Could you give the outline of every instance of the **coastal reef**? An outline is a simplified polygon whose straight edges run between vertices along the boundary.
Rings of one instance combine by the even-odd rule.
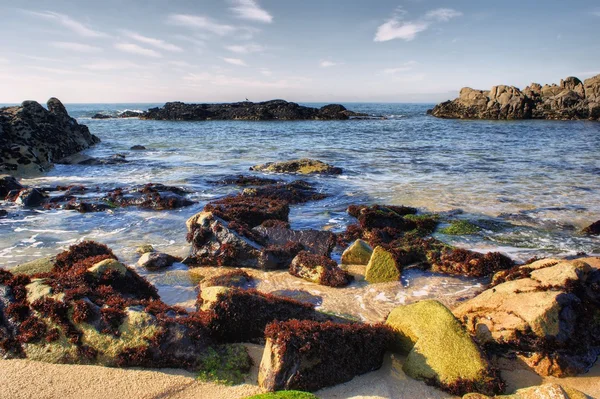
[[[160,108],[152,108],[138,116],[142,119],[161,120],[199,121],[208,120],[252,120],[256,121],[273,120],[345,120],[355,117],[366,117],[367,115],[353,112],[338,104],[332,104],[317,108],[303,106],[283,100],[273,100],[255,103],[249,101],[234,103],[212,104],[186,104],[182,102],[169,102]]]
[[[47,103],[47,109],[34,101],[24,101],[20,106],[16,106],[0,108],[0,173],[9,173],[15,176],[30,175],[38,174],[47,170],[56,162],[63,158],[74,154],[100,142],[99,138],[90,133],[86,125],[81,125],[74,119],[70,117],[62,103],[57,98],[50,98]]]
[[[544,85],[533,83],[522,90],[513,86],[500,85],[492,87],[489,91],[477,90],[466,87],[461,90],[458,98],[451,101],[447,101],[437,105],[429,112],[435,117],[455,119],[532,119],[569,120],[586,119],[600,121],[600,74],[582,81],[575,77],[569,77],[561,80],[560,84]]]

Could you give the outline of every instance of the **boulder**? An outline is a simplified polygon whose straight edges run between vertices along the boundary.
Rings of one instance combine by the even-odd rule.
[[[38,189],[34,188],[28,188],[20,191],[14,200],[15,203],[26,207],[37,207],[46,201],[48,197],[46,193]]]
[[[4,172],[14,175],[25,175],[36,174],[48,170],[55,161],[83,150],[99,142],[99,138],[91,134],[85,125],[81,125],[74,119],[70,117],[62,104],[57,98],[51,98],[47,103],[47,110],[35,101],[26,101],[19,106],[0,108],[0,169],[0,173]]]
[[[258,383],[261,388],[268,391],[293,390],[314,391],[325,387],[342,383],[350,380],[354,377],[381,368],[384,355],[391,341],[392,334],[390,330],[380,325],[323,323],[311,321],[292,320],[285,322],[275,322],[266,327],[265,334],[267,340],[259,370]]]
[[[121,207],[137,206],[137,207],[155,210],[167,210],[176,209],[193,205],[195,202],[185,197],[189,192],[183,188],[154,183],[150,183],[143,185],[124,188],[119,188],[109,192],[104,199],[110,204]]]
[[[395,348],[407,357],[403,365],[404,372],[411,377],[425,381],[453,394],[460,395],[470,392],[479,392],[489,394],[499,393],[502,389],[503,385],[495,371],[491,369],[489,362],[459,322],[445,306],[434,300],[425,300],[413,304],[396,307],[387,318],[386,324],[396,332]]]
[[[592,235],[597,236],[595,235],[600,235],[600,220],[599,220],[595,222],[586,227],[582,230],[582,233],[588,235]]]
[[[334,287],[342,287],[347,285],[353,280],[352,276],[338,266],[336,262],[325,256],[312,254],[303,250],[292,260],[289,270],[290,274],[318,284]]]
[[[0,200],[4,200],[11,191],[21,191],[24,187],[19,183],[15,177],[8,175],[0,175]]]
[[[600,271],[583,261],[541,260],[530,264],[513,268],[494,277],[494,286],[474,298],[463,303],[454,310],[454,314],[463,322],[467,329],[481,344],[507,355],[516,354],[539,374],[562,377],[574,375],[587,371],[595,361],[600,351],[600,293]]]
[[[253,166],[249,169],[255,171],[278,173],[309,174],[330,175],[337,175],[342,173],[342,169],[328,164],[318,160],[308,159],[301,159],[278,162],[271,162]]]
[[[316,255],[329,256],[336,244],[336,237],[334,233],[326,231],[310,229],[304,230],[294,230],[279,226],[270,227],[262,225],[254,228],[252,231],[258,234],[257,240],[266,246],[283,246],[289,243],[293,243],[300,244],[302,249]]]
[[[201,282],[201,291],[206,288],[211,287],[218,287],[241,288],[243,289],[252,287],[254,285],[254,281],[253,277],[246,272],[240,269],[238,269],[226,273],[217,275],[206,279]]]
[[[399,281],[401,276],[401,266],[396,261],[393,255],[380,246],[377,246],[374,250],[367,265],[365,273],[365,279],[370,283],[378,283],[394,281]]]
[[[150,244],[143,244],[145,245],[138,246],[135,251],[137,254],[142,255],[146,253],[153,252],[155,251],[154,247]]]
[[[181,261],[181,259],[177,257],[167,254],[159,252],[145,252],[140,258],[137,263],[139,267],[143,267],[151,271],[155,271],[170,267],[173,263]]]
[[[367,265],[371,257],[373,250],[367,243],[360,239],[358,239],[344,251],[341,258],[342,264],[353,265]]]
[[[21,275],[19,274],[29,275],[33,275],[39,273],[46,273],[51,271],[54,266],[56,258],[55,256],[48,256],[50,257],[45,257],[21,264],[18,265],[10,269],[10,272],[15,275]]]

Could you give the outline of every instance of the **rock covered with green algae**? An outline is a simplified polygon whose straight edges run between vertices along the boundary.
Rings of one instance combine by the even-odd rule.
[[[561,377],[574,375],[587,371],[595,361],[600,351],[600,271],[582,260],[568,261],[554,259],[544,259],[503,272],[494,277],[494,286],[455,308],[454,313],[464,324],[469,332],[482,344],[502,355],[516,355],[540,375]]]
[[[477,234],[481,229],[477,226],[470,222],[465,220],[455,220],[451,221],[449,226],[438,230],[441,233],[448,235],[468,235]]]
[[[196,370],[204,364],[209,351],[226,354],[227,348],[220,345],[221,337],[212,333],[210,326],[211,315],[206,313],[190,313],[180,308],[167,306],[159,299],[156,289],[131,269],[119,262],[108,247],[87,240],[58,255],[51,271],[32,275],[15,275],[0,268],[0,356],[7,358],[22,358],[57,363],[94,364],[123,367],[174,367]]]
[[[380,246],[377,246],[373,252],[367,265],[365,275],[365,279],[370,283],[377,283],[397,281],[401,278],[401,269],[393,255]]]
[[[341,258],[342,264],[351,265],[367,265],[371,257],[373,250],[366,242],[360,239],[358,239],[344,251]]]
[[[310,174],[337,175],[342,173],[342,169],[318,160],[304,158],[302,159],[278,162],[271,162],[254,166],[249,169],[251,170],[264,172],[281,173]]]
[[[16,275],[20,274],[31,275],[38,273],[50,272],[54,266],[55,260],[55,256],[48,256],[50,257],[45,257],[21,264],[10,269],[11,273]]]
[[[267,393],[256,395],[251,396],[244,399],[318,399],[318,397],[310,393],[306,392],[290,390],[288,391],[280,391]]]
[[[407,375],[417,379],[423,380],[453,394],[462,394],[475,391],[490,394],[499,393],[503,388],[503,384],[479,348],[463,328],[460,323],[446,307],[437,301],[433,300],[425,300],[413,304],[400,306],[394,309],[387,318],[386,324],[396,332],[395,348],[401,352],[407,355],[403,368]]]
[[[301,251],[292,261],[289,270],[290,274],[318,284],[334,287],[342,287],[347,285],[353,280],[352,276],[340,268],[337,263],[328,257],[319,255],[312,254],[306,251]]]
[[[592,399],[582,392],[572,388],[553,383],[545,384],[539,386],[529,387],[517,390],[514,394],[494,396],[493,398],[504,399]],[[491,399],[491,397],[476,393],[471,393],[464,395],[462,399]]]

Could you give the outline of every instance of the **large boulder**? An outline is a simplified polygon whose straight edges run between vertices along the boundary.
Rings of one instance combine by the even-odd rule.
[[[367,265],[365,273],[365,280],[371,283],[378,283],[395,281],[399,281],[401,276],[401,267],[391,253],[387,251],[381,246],[377,246],[373,252]]]
[[[387,318],[386,325],[390,326],[396,333],[395,348],[407,356],[402,368],[408,376],[418,379],[423,380],[453,394],[464,394],[470,392],[478,392],[490,394],[501,392],[503,385],[495,371],[491,369],[489,362],[459,322],[445,306],[434,300],[425,300],[413,304],[396,307]]]
[[[373,252],[373,250],[367,243],[360,239],[358,239],[344,251],[341,258],[342,264],[351,265],[366,265],[368,264]]]
[[[307,174],[334,175],[342,174],[342,169],[318,160],[304,158],[294,160],[277,162],[273,162],[252,166],[250,170],[265,172],[278,173]]]
[[[83,150],[99,142],[99,138],[91,134],[86,126],[78,124],[76,120],[70,117],[61,102],[55,98],[51,98],[47,103],[48,110],[35,101],[25,101],[19,106],[0,108],[0,173],[4,172],[16,175],[38,174],[49,169],[55,161]]]
[[[546,259],[499,273],[493,279],[494,286],[456,308],[454,313],[481,344],[494,349],[502,354],[516,354],[540,375],[569,376],[587,371],[595,361],[600,350],[600,271],[582,260],[570,261]]]
[[[308,321],[291,320],[287,322],[276,322],[269,325],[265,331],[267,340],[259,370],[258,382],[260,387],[267,391],[288,390],[298,390],[313,391],[348,381],[354,377],[381,368],[384,354],[391,343],[392,332],[387,328],[380,325],[323,323]]]
[[[303,250],[292,260],[289,270],[290,274],[318,284],[334,287],[342,287],[347,285],[353,280],[352,276],[340,268],[336,262],[326,256],[312,254]]]
[[[469,119],[542,119],[560,120],[583,119],[600,120],[600,74],[583,82],[575,77],[569,77],[562,80],[559,85],[542,85],[534,83],[527,87],[522,91],[515,87],[502,85],[494,87],[488,91],[474,90],[470,88],[463,88],[457,99],[436,105],[430,112],[434,116],[442,118]]]

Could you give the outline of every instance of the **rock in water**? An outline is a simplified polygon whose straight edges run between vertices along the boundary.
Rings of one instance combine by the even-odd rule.
[[[17,180],[17,179],[12,176],[8,175],[0,175],[0,200],[4,200],[11,191],[18,191],[24,188]]]
[[[396,261],[393,255],[378,245],[375,249],[367,265],[365,275],[365,279],[370,283],[378,283],[394,281],[398,281],[401,276],[401,266]]]
[[[448,101],[437,105],[430,111],[433,116],[444,118],[471,119],[540,119],[563,120],[581,119],[600,120],[600,74],[582,82],[573,76],[560,81],[560,85],[543,85],[533,83],[522,91],[515,87],[502,85],[493,87],[488,91],[476,90],[466,87],[461,90],[458,98],[452,101]]]
[[[343,252],[341,260],[342,264],[351,265],[367,265],[371,257],[373,250],[367,243],[362,240],[358,239],[349,247]]]
[[[354,377],[381,368],[384,355],[393,337],[389,329],[380,325],[323,323],[293,320],[287,322],[275,322],[266,327],[265,334],[267,341],[259,370],[258,382],[260,387],[267,391],[288,390],[300,390],[313,391],[348,381]]]
[[[459,322],[445,306],[434,300],[424,300],[416,303],[395,308],[387,318],[386,325],[390,326],[397,334],[395,344],[396,349],[407,356],[403,369],[407,375],[438,386],[451,393],[460,395],[470,392],[479,392],[489,394],[502,392],[502,383],[490,366],[487,360]]]
[[[368,115],[353,112],[340,105],[334,104],[325,106],[320,109],[302,106],[295,103],[282,100],[273,100],[257,103],[247,101],[238,103],[218,104],[187,104],[180,102],[168,102],[161,108],[153,108],[140,115],[140,119],[163,120],[266,120],[346,120],[352,117],[360,117]]]
[[[47,103],[48,111],[35,101],[26,101],[20,106],[0,108],[0,171],[16,175],[35,174],[45,171],[51,167],[55,161],[83,150],[99,142],[99,138],[91,134],[86,126],[78,124],[76,120],[70,117],[61,102],[55,98],[51,98]]]
[[[574,375],[587,371],[595,361],[600,350],[600,271],[582,260],[568,261],[546,259],[499,273],[493,280],[496,285],[457,307],[453,312],[465,325],[468,331],[475,336],[478,342],[504,354],[516,354],[539,374],[561,377]]]
[[[582,233],[588,235],[596,235],[594,236],[600,235],[600,220],[599,220],[586,227],[582,230]]]
[[[138,266],[143,267],[151,271],[155,271],[166,268],[170,266],[176,262],[181,261],[181,259],[164,253],[158,252],[145,252],[137,262]]]
[[[318,160],[309,159],[301,159],[278,162],[271,162],[251,167],[250,170],[265,172],[280,173],[309,174],[337,175],[342,173],[342,169],[328,164]]]
[[[334,287],[342,287],[348,285],[354,278],[339,267],[336,262],[325,256],[312,254],[306,251],[302,251],[292,260],[289,270],[290,274],[318,284]]]

